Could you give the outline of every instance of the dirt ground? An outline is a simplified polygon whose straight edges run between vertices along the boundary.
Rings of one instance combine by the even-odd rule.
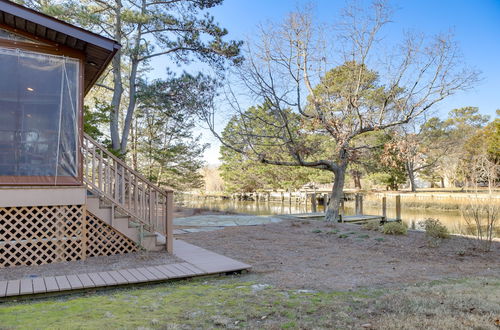
[[[45,265],[33,266],[22,266],[0,269],[0,280],[5,280],[18,279],[28,277],[53,276],[64,274],[68,275],[94,272],[109,271],[117,269],[142,267],[145,266],[151,266],[181,262],[181,260],[164,252],[152,252],[141,251],[137,252],[120,255],[92,257],[79,261],[54,263]]]
[[[337,224],[333,227],[322,221],[296,221],[286,220],[280,223],[257,226],[237,227],[229,227],[219,231],[182,234],[179,238],[194,244],[252,265],[250,277],[254,276],[256,281],[284,288],[324,290],[345,290],[363,287],[388,286],[448,278],[456,278],[470,276],[500,276],[500,244],[496,242],[491,252],[483,253],[476,250],[473,240],[456,236],[443,240],[437,244],[428,240],[423,232],[409,231],[408,236],[393,236],[363,229],[361,226],[352,224]]]

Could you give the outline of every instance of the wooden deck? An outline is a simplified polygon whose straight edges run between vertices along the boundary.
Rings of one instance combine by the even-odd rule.
[[[384,217],[379,215],[350,215],[348,216],[342,216],[342,222],[347,223],[360,223],[370,221],[381,221],[392,222],[399,221],[396,219],[384,219]],[[288,217],[303,219],[309,219],[324,218],[325,213],[319,212],[311,213],[293,214],[285,215]]]
[[[5,281],[0,281],[0,300],[10,297],[65,292],[75,290],[90,289],[123,285],[140,283],[155,282],[213,274],[224,273],[246,270],[251,269],[250,265],[235,260],[179,240],[174,240],[174,255],[185,262],[172,264],[124,269],[83,274],[40,277]]]

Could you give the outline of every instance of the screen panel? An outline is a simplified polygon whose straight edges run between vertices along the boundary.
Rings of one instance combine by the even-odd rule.
[[[50,185],[78,183],[79,161],[78,145],[79,73],[79,64],[78,60],[65,57],[29,52],[16,49],[0,49],[0,184],[45,184]]]

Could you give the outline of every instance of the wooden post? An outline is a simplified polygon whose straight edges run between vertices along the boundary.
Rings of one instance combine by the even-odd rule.
[[[340,213],[343,215],[345,215],[345,204],[344,204],[345,202],[343,196],[342,196],[340,200]]]
[[[402,196],[398,195],[396,197],[396,220],[401,220],[401,197]]]
[[[388,219],[387,218],[387,199],[384,195],[384,197],[382,197],[382,215],[384,220]]]
[[[283,205],[285,199],[284,196],[284,192],[281,192],[281,201]]]
[[[174,202],[173,198],[174,196],[173,191],[167,191],[166,201],[166,205],[163,207],[166,207],[166,242],[167,252],[173,255],[173,220]]]
[[[323,197],[324,212],[326,213],[328,206],[328,194],[324,194]]]
[[[311,194],[312,212],[314,213],[317,212],[317,207],[316,203],[317,203],[316,197],[316,193],[314,192],[315,193]]]

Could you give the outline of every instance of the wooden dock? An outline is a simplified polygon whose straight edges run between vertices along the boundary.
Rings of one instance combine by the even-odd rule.
[[[342,216],[339,222],[348,223],[364,223],[370,221],[393,222],[400,220],[394,219],[389,219],[379,215],[350,215],[348,216]],[[286,215],[286,217],[289,217],[301,219],[320,219],[325,217],[325,213],[319,212],[314,213],[310,213],[294,214]]]
[[[29,278],[4,281],[0,281],[0,301],[10,297],[37,295],[42,295],[50,293],[66,293],[76,290],[81,290],[110,287],[142,283],[149,283],[214,274],[236,272],[251,269],[249,265],[179,240],[174,240],[174,255],[184,261],[179,263],[123,269],[108,271],[76,274]]]

